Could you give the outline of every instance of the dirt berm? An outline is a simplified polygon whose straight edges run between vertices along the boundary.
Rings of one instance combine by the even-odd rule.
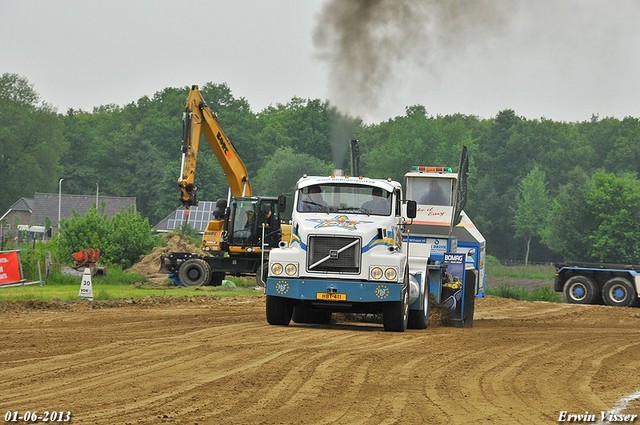
[[[159,273],[161,262],[161,256],[169,254],[173,252],[192,252],[204,255],[206,254],[198,247],[190,242],[188,237],[173,233],[163,234],[163,245],[154,248],[151,253],[140,258],[138,262],[126,271],[142,274],[146,276],[150,285],[166,285],[170,284],[166,274]]]
[[[73,424],[384,424],[555,424],[562,412],[597,415],[616,406],[630,414],[640,414],[640,355],[640,309],[582,306],[488,298],[477,300],[475,326],[469,330],[435,325],[424,331],[385,333],[379,323],[343,322],[328,326],[294,325],[287,327],[269,326],[265,321],[263,296],[259,292],[253,297],[223,299],[207,296],[180,299],[152,298],[136,301],[79,302],[75,303],[17,302],[0,304],[1,331],[0,360],[0,412],[71,412]]]

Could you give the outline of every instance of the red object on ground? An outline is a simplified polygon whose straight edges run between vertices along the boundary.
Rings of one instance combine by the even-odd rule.
[[[22,282],[25,280],[22,276],[22,269],[20,263],[19,251],[5,251],[0,253],[0,286],[2,285]]]
[[[98,262],[100,257],[100,250],[96,248],[91,248],[79,251],[73,253],[72,256],[74,260],[76,268],[83,266],[89,265],[90,264],[94,264]]]

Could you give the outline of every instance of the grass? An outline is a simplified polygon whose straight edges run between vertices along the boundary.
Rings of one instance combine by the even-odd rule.
[[[487,278],[492,279],[516,279],[539,280],[549,281],[553,279],[556,270],[553,265],[526,265],[508,266],[502,265],[495,259],[487,260]]]
[[[563,302],[563,298],[561,294],[552,290],[550,287],[546,286],[530,290],[506,286],[502,286],[497,288],[487,288],[486,292],[487,295],[501,298],[509,298],[517,300],[530,301],[534,301]]]
[[[134,299],[152,296],[161,297],[210,296],[224,297],[239,296],[257,296],[263,293],[254,289],[254,279],[236,278],[230,278],[231,285],[225,285],[217,287],[204,286],[200,287],[179,287],[169,284],[165,287],[146,285],[147,278],[138,274],[125,272],[116,268],[109,268],[108,276],[93,276],[92,281],[94,300]],[[17,286],[0,288],[0,301],[11,301],[30,300],[49,301],[56,300],[69,301],[80,300],[79,291],[82,278],[54,272],[45,281],[44,285],[35,284],[26,286]]]
[[[492,280],[498,280],[507,279],[533,281],[540,281],[541,285],[532,289],[528,289],[506,285],[495,288],[487,288],[486,293],[490,296],[520,300],[535,301],[564,302],[562,294],[554,291],[548,284],[554,277],[556,271],[554,265],[526,265],[508,266],[500,264],[498,260],[488,255],[487,262],[487,279]]]
[[[94,300],[106,300],[140,298],[151,296],[162,297],[206,296],[228,297],[233,296],[257,296],[263,293],[254,289],[254,279],[230,277],[231,286],[210,287],[204,286],[195,288],[174,286],[169,283],[162,287],[147,285],[146,277],[139,274],[125,272],[118,268],[110,267],[107,276],[93,276],[92,281]],[[27,300],[39,300],[43,301],[56,300],[70,301],[79,300],[81,277],[64,275],[55,271],[46,280],[44,285],[35,285],[0,288],[0,301]],[[487,279],[539,280],[546,283],[553,279],[555,268],[551,265],[529,265],[509,266],[501,265],[494,257],[488,257],[487,262]],[[488,296],[530,301],[563,302],[562,294],[554,292],[547,284],[532,290],[505,285],[497,288],[487,288],[486,292]]]

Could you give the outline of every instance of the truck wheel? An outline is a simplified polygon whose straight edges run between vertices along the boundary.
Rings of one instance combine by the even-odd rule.
[[[597,300],[599,296],[599,292],[595,283],[589,278],[585,276],[573,276],[566,281],[564,285],[564,294],[568,303],[577,304],[594,304]]]
[[[197,258],[192,258],[185,261],[180,266],[178,272],[178,276],[180,280],[185,286],[196,287],[200,286],[209,281],[211,277],[211,270],[208,264],[204,260]]]
[[[257,268],[256,273],[256,286],[259,287],[264,288],[266,284],[266,282],[268,271],[268,262],[264,262]]]
[[[295,306],[297,307],[293,307],[292,320],[296,323],[321,324],[330,324],[332,316],[332,311],[315,310],[311,310],[305,307]]]
[[[271,325],[275,325],[288,326],[291,320],[293,308],[289,301],[285,298],[278,297],[267,295],[266,298],[266,314],[267,322]]]
[[[409,310],[408,299],[408,288],[405,288],[401,301],[391,302],[385,303],[383,307],[383,322],[385,331],[399,332],[403,332],[406,330],[408,323]]]
[[[409,310],[408,321],[407,327],[411,329],[427,329],[429,322],[430,300],[429,285],[427,281],[425,285],[425,290],[421,296],[420,299],[421,310]]]
[[[622,277],[614,277],[606,282],[602,291],[603,298],[606,304],[610,306],[620,306],[624,307],[636,305],[638,302],[637,294],[631,283],[626,279]]]

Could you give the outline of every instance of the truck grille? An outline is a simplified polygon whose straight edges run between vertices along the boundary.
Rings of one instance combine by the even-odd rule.
[[[312,272],[330,272],[359,273],[361,261],[361,242],[359,238],[341,237],[310,236],[307,263],[307,271]]]

